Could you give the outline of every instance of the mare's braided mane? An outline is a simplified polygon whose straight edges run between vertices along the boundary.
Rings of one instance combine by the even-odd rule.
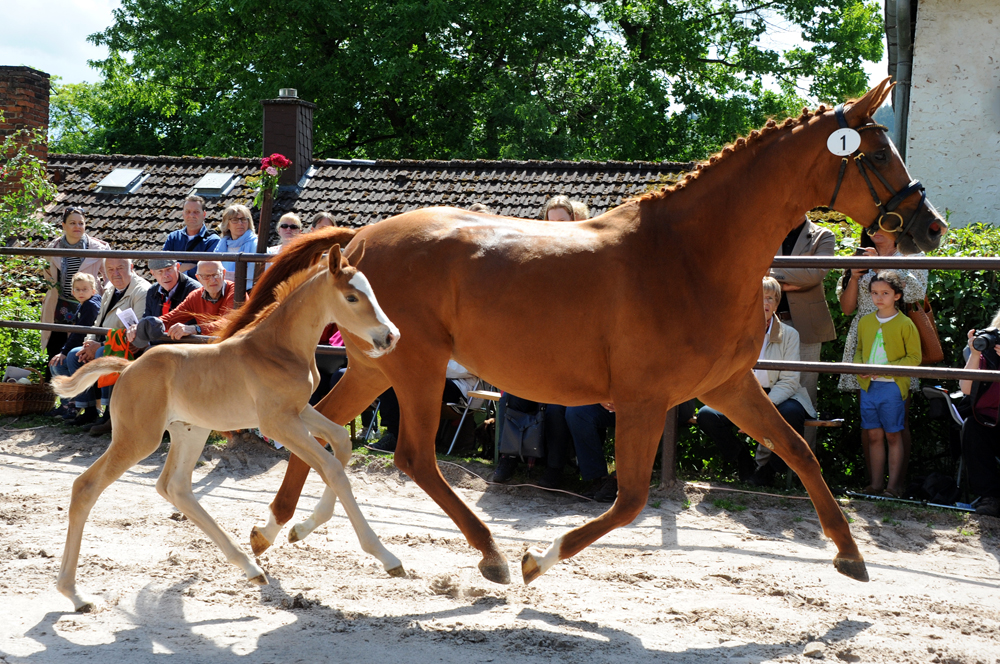
[[[709,170],[713,166],[760,141],[764,137],[776,131],[789,130],[797,126],[807,124],[812,118],[821,116],[830,110],[824,105],[820,105],[814,112],[804,107],[798,117],[789,117],[779,124],[773,119],[768,120],[764,127],[759,130],[754,130],[746,137],[740,137],[732,143],[695,166],[694,170],[684,175],[682,179],[674,184],[668,185],[640,196],[639,200],[656,200],[666,198],[671,194],[683,190],[687,184],[694,181],[703,173]],[[881,127],[874,125],[864,125],[859,130]],[[853,100],[846,103],[850,104],[857,100]]]

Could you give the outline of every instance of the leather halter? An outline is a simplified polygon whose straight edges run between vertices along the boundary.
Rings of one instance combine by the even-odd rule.
[[[913,180],[901,190],[896,191],[875,167],[866,154],[860,151],[860,147],[853,154],[842,158],[837,181],[829,207],[832,209],[838,195],[849,159],[853,159],[860,173],[867,185],[874,202],[880,213],[875,223],[878,228],[887,232],[907,234],[912,235],[912,226],[919,211],[925,206],[926,194],[923,185],[917,180]],[[908,220],[904,220],[902,216],[895,210],[904,200],[915,193],[919,193],[920,201]],[[882,203],[868,175],[868,171],[872,172],[892,195],[889,201]],[[840,128],[850,128],[845,117],[843,104],[839,104],[834,110]],[[886,228],[883,224],[883,219],[888,216],[894,216],[899,219],[899,224],[893,228]],[[871,129],[887,131],[887,127],[877,124],[868,124],[857,128],[858,132]]]

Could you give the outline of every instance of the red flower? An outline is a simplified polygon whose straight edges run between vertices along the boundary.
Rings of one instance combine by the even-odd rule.
[[[292,162],[284,156],[278,153],[275,153],[262,160],[262,164],[261,169],[264,170],[269,167],[274,167],[280,169],[287,168],[292,165]]]

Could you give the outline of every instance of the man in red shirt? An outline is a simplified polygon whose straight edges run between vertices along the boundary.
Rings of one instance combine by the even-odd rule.
[[[134,343],[138,347],[145,347],[149,342],[168,336],[175,341],[193,334],[211,335],[223,327],[225,315],[234,308],[234,283],[225,279],[226,272],[221,263],[217,261],[203,261],[198,263],[196,276],[202,287],[193,291],[177,306],[161,317],[146,317],[138,325]],[[185,323],[193,318],[196,324]]]

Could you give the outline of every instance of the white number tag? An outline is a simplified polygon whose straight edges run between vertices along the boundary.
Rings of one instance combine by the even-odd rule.
[[[847,156],[852,154],[860,147],[861,141],[860,134],[855,130],[851,128],[841,128],[832,133],[829,137],[827,142],[827,146],[830,152],[837,156]]]

